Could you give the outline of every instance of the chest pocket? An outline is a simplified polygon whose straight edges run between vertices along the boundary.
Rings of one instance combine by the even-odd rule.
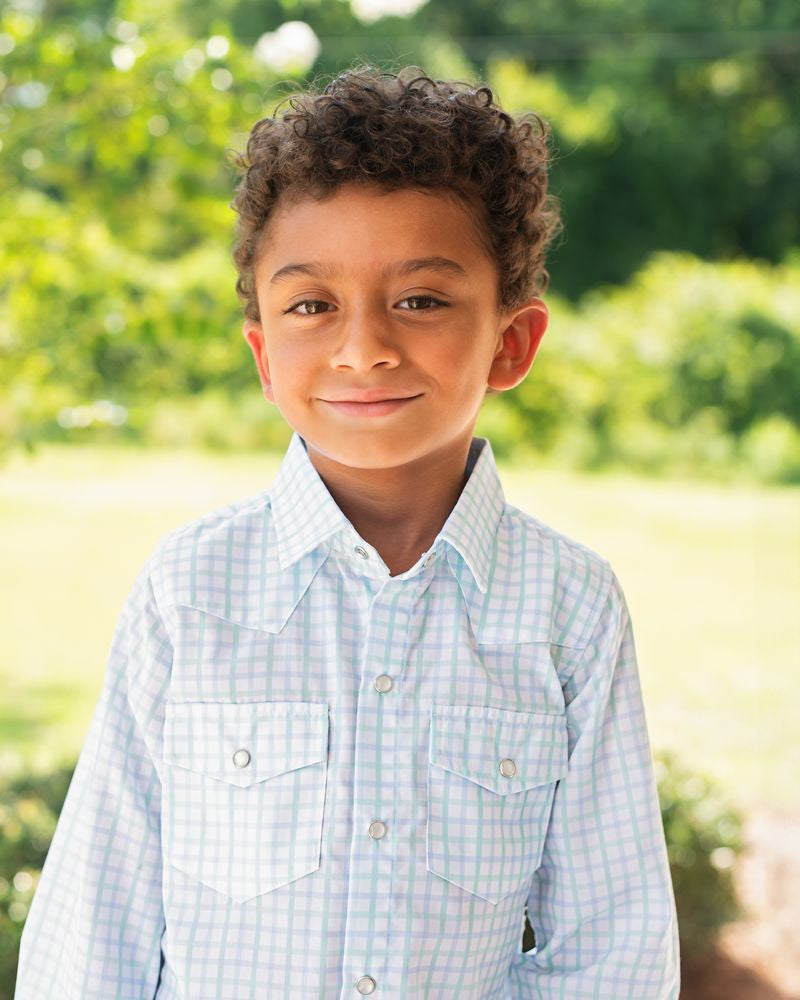
[[[428,775],[428,812],[426,836],[427,870],[494,904],[527,883],[541,860],[556,784],[569,770],[566,716],[523,712],[478,706],[432,705]]]
[[[319,868],[327,770],[328,708],[326,703],[296,702],[216,703],[167,703],[164,733],[165,779],[162,804],[162,841],[165,860],[174,867],[239,903],[287,884]]]

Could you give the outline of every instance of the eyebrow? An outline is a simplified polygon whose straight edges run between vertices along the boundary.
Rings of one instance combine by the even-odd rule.
[[[399,262],[386,268],[384,273],[392,273],[400,275],[405,275],[425,270],[434,270],[449,274],[454,277],[463,278],[468,278],[466,270],[458,263],[451,259],[439,256],[429,256]],[[305,275],[316,277],[334,277],[339,268],[313,261],[304,263],[290,263],[278,269],[272,276],[270,280],[271,284],[292,276]]]

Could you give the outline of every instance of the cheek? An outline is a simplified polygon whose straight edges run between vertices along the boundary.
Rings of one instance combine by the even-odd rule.
[[[467,340],[464,336],[459,336],[437,346],[431,357],[431,363],[438,373],[441,382],[446,385],[453,393],[466,397],[474,395],[477,387],[483,392],[485,359],[483,354],[478,350],[476,339]]]
[[[313,366],[311,355],[307,348],[303,348],[299,342],[286,338],[280,338],[268,346],[268,350],[273,380],[282,385],[295,384],[302,381],[303,377]]]

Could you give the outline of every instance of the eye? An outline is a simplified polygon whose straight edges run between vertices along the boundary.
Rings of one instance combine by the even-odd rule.
[[[431,308],[446,307],[448,303],[431,296],[409,296],[402,300],[399,304],[408,303],[408,307],[403,307],[408,311],[429,311]]]
[[[294,304],[285,310],[283,310],[284,314],[292,313],[293,312],[302,315],[317,315],[329,311],[331,304],[323,300],[303,300]]]

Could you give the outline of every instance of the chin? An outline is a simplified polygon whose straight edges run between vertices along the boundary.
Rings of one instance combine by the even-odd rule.
[[[330,460],[351,468],[372,469],[391,468],[414,460],[420,454],[420,441],[418,436],[404,445],[388,435],[381,440],[373,434],[354,435],[351,441],[344,442],[341,435],[334,441],[329,442],[305,437],[302,432],[298,432],[304,439],[308,447],[316,451]]]

